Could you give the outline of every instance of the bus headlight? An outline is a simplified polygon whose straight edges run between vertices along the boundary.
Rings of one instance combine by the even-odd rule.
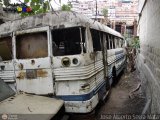
[[[79,63],[78,59],[77,58],[73,58],[72,63],[76,65]]]
[[[69,67],[71,63],[69,58],[67,57],[66,57],[62,59],[61,62],[64,67]]]

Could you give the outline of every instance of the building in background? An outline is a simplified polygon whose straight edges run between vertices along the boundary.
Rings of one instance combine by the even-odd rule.
[[[85,1],[75,0],[71,0],[70,3],[72,4],[72,8],[71,10],[85,15],[90,18],[98,21],[105,24],[110,27],[123,34],[127,39],[131,39],[133,37],[137,36],[137,27],[138,9],[138,0],[89,0]],[[107,17],[104,16],[103,9],[107,9]]]

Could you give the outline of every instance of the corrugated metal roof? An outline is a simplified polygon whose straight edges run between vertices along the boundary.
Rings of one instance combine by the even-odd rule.
[[[41,14],[36,15],[19,19],[12,21],[7,22],[1,25],[0,26],[0,34],[9,33],[15,31],[23,30],[37,27],[50,26],[54,28],[59,28],[63,26],[66,27],[84,26],[85,27],[89,25],[92,28],[106,32],[122,38],[124,37],[119,33],[112,29],[96,21],[94,21],[81,14],[75,13],[76,12],[59,11],[55,11],[57,12],[52,12]]]

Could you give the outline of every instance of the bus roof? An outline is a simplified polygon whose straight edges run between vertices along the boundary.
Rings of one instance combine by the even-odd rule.
[[[40,27],[49,26],[53,27],[53,29],[60,28],[74,27],[79,26],[84,26],[82,27],[90,26],[90,28],[91,28],[105,32],[106,32],[113,35],[118,37],[123,38],[123,36],[118,32],[96,21],[92,20],[81,14],[73,12],[61,11],[57,11],[55,12],[50,12],[27,17],[20,19],[15,19],[17,20],[7,22],[1,25],[0,26],[0,33],[1,35],[6,34],[13,33],[11,32],[17,31]]]

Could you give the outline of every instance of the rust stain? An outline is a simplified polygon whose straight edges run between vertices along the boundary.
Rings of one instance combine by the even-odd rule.
[[[24,79],[26,75],[26,73],[24,72],[19,72],[18,76],[16,77],[19,79]]]
[[[37,77],[47,77],[48,72],[42,69],[38,69],[37,72]]]
[[[21,71],[23,68],[23,64],[21,62],[18,66]]]

